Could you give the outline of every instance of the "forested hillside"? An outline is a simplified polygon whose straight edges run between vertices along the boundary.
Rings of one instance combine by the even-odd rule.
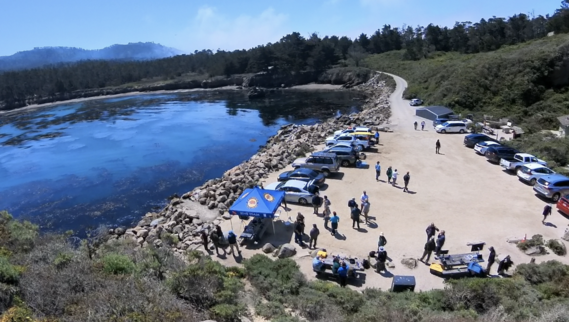
[[[183,55],[153,61],[133,62],[90,61],[81,63],[65,64],[21,71],[0,73],[0,105],[7,109],[26,105],[26,100],[31,97],[51,97],[74,91],[117,86],[142,81],[161,81],[187,77],[197,73],[203,77],[261,72],[272,66],[281,73],[296,73],[302,71],[322,71],[332,66],[357,66],[369,55],[403,50],[399,55],[404,60],[418,60],[432,57],[439,52],[449,52],[464,54],[494,51],[504,46],[510,46],[545,37],[548,32],[564,33],[569,31],[569,7],[566,0],[554,15],[531,17],[524,14],[515,15],[507,19],[493,17],[476,23],[458,22],[451,28],[431,24],[426,27],[409,27],[397,28],[386,24],[371,35],[362,34],[354,40],[345,37],[331,36],[319,37],[316,33],[306,38],[295,32],[285,36],[277,42],[258,46],[249,50],[221,51],[201,50],[189,55]]]

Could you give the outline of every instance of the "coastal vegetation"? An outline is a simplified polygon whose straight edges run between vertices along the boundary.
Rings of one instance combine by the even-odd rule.
[[[239,321],[241,316],[260,316],[272,321],[373,321],[564,321],[569,314],[569,267],[556,261],[550,261],[539,264],[520,264],[512,278],[463,279],[448,282],[445,289],[414,293],[394,293],[384,290],[367,288],[360,292],[340,287],[333,281],[308,281],[300,271],[297,263],[290,259],[273,259],[259,253],[244,261],[244,267],[224,267],[201,252],[189,252],[186,257],[175,256],[168,247],[154,248],[138,248],[126,239],[114,240],[102,230],[91,236],[89,248],[73,239],[70,234],[54,235],[37,235],[37,226],[15,220],[6,212],[0,212],[0,321],[198,321],[212,319],[219,321]]]

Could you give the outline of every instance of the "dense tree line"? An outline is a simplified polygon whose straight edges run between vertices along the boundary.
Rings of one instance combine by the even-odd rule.
[[[395,28],[387,24],[370,36],[363,33],[353,41],[347,37],[327,36],[322,38],[315,33],[306,38],[296,32],[286,35],[277,42],[258,46],[249,50],[223,51],[213,52],[209,50],[196,51],[192,54],[150,61],[123,62],[119,61],[88,61],[77,63],[57,65],[27,70],[7,72],[0,74],[0,100],[5,109],[26,105],[26,99],[37,97],[52,97],[73,91],[117,86],[144,80],[156,80],[179,79],[189,74],[199,74],[206,76],[226,75],[261,72],[271,65],[284,72],[297,72],[305,70],[323,70],[334,65],[357,65],[369,54],[375,54],[404,49],[406,59],[415,60],[423,58],[434,52],[440,51],[445,52],[476,53],[496,50],[505,45],[511,45],[546,36],[548,32],[569,33],[569,9],[568,0],[564,0],[561,7],[552,15],[534,17],[523,14],[515,15],[507,19],[495,17],[475,23],[461,21],[451,28],[431,24],[426,27],[411,27]]]

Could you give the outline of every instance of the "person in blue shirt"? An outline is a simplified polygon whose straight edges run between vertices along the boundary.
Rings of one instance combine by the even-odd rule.
[[[313,265],[313,270],[318,271],[322,271],[324,266],[324,262],[322,260],[320,256],[316,256],[313,260],[312,267]]]
[[[377,144],[379,144],[379,139],[380,135],[378,130],[377,129],[374,135],[376,145]]]
[[[341,287],[345,287],[347,284],[347,279],[349,266],[344,262],[342,262],[341,265],[338,270],[339,282]]]
[[[338,224],[340,219],[334,210],[333,215],[330,219],[330,221],[332,229],[331,235],[333,235],[334,236],[337,232]]]
[[[381,168],[380,163],[378,160],[375,166],[376,174],[376,181],[379,181],[380,174],[381,172]]]

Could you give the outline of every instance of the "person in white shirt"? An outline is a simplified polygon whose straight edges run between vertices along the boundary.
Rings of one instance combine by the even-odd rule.
[[[366,192],[367,191],[363,191],[363,193],[361,197],[361,209],[363,209],[364,205],[365,202],[369,201],[369,198]]]
[[[397,169],[396,168],[393,172],[392,177],[392,185],[394,185],[395,187],[397,179],[398,175]]]

